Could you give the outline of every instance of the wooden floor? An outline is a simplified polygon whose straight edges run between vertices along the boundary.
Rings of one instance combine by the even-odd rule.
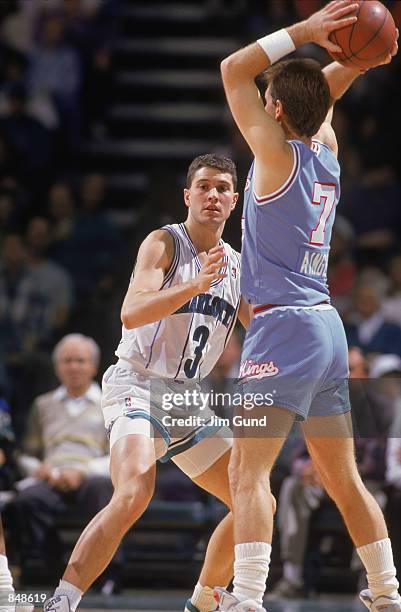
[[[85,610],[89,612],[118,612],[122,611],[139,612],[183,612],[186,600],[189,594],[185,591],[175,590],[160,590],[134,589],[136,590],[124,591],[124,595],[107,597],[88,593],[82,600],[77,612]],[[269,612],[366,612],[366,608],[359,601],[356,596],[348,595],[320,594],[314,599],[291,601],[265,601],[265,609]],[[35,612],[43,611],[43,607],[35,607]]]

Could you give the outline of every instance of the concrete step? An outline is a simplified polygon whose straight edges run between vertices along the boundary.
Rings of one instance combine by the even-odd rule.
[[[131,105],[114,105],[110,110],[109,118],[113,121],[128,123],[146,122],[147,123],[171,123],[175,124],[198,123],[206,124],[215,123],[221,123],[224,119],[225,109],[222,105],[214,104],[180,103],[165,103],[167,104]]]
[[[116,163],[119,159],[128,160],[132,160],[139,159],[143,161],[148,160],[187,160],[198,155],[218,150],[221,146],[221,142],[212,140],[190,139],[170,139],[166,140],[160,139],[132,139],[128,140],[109,141],[101,143],[89,143],[83,146],[83,153],[91,155],[95,155],[98,159],[112,157]]]
[[[204,37],[195,39],[189,37],[177,38],[179,37],[167,38],[145,38],[133,40],[128,38],[123,38],[116,43],[116,51],[122,53],[133,55],[155,56],[194,57],[212,58],[223,57],[231,53],[238,48],[238,40],[230,38]]]
[[[164,88],[175,89],[193,89],[198,90],[221,89],[222,85],[220,75],[218,69],[214,70],[184,70],[174,70],[124,71],[117,74],[115,82],[116,86],[122,87],[155,88],[160,89]]]
[[[206,19],[208,15],[206,7],[199,4],[186,4],[177,2],[171,3],[139,4],[135,6],[130,6],[124,9],[123,14],[125,18],[137,20],[150,20],[171,22],[178,23],[200,23]]]

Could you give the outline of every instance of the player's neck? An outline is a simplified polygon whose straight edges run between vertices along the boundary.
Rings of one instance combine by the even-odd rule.
[[[305,136],[301,136],[287,126],[283,126],[286,135],[286,139],[289,140],[295,140],[300,141],[307,145],[309,148],[311,145],[312,139],[309,137]]]
[[[196,223],[189,217],[184,224],[197,252],[197,253],[206,252],[218,244],[223,231],[223,226],[215,229],[210,229]]]

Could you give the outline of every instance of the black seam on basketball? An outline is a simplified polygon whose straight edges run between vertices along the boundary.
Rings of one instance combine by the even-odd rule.
[[[352,24],[348,42],[350,51],[352,51],[351,48],[351,42],[354,31],[354,29],[357,23],[357,20]],[[366,0],[362,0],[358,7],[357,14],[356,12],[356,16],[358,19],[359,13],[363,5],[363,2]]]
[[[339,61],[353,60],[351,58],[355,58],[362,62],[369,62],[373,60],[377,59],[388,54],[390,50],[386,48],[386,50],[382,52],[375,56],[372,56],[368,58],[361,58],[354,54],[353,54],[349,56],[339,57]]]
[[[349,47],[352,52],[352,56],[358,57],[358,54],[368,47],[379,34],[383,28],[386,22],[389,11],[386,9],[385,15],[382,23],[380,27],[371,38],[367,41],[363,47],[354,52],[351,48],[351,37],[349,43]]]

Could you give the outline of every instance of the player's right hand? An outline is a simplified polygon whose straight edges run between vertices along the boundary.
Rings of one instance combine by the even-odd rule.
[[[223,259],[224,255],[224,248],[221,246],[217,246],[210,249],[197,276],[193,282],[198,294],[208,291],[213,281],[227,277],[226,270],[227,263],[225,263]]]
[[[331,32],[353,24],[357,19],[356,12],[359,5],[349,0],[334,0],[313,14],[304,22],[303,22],[308,32],[308,40],[323,47],[330,53],[341,53],[343,49],[329,39]]]

